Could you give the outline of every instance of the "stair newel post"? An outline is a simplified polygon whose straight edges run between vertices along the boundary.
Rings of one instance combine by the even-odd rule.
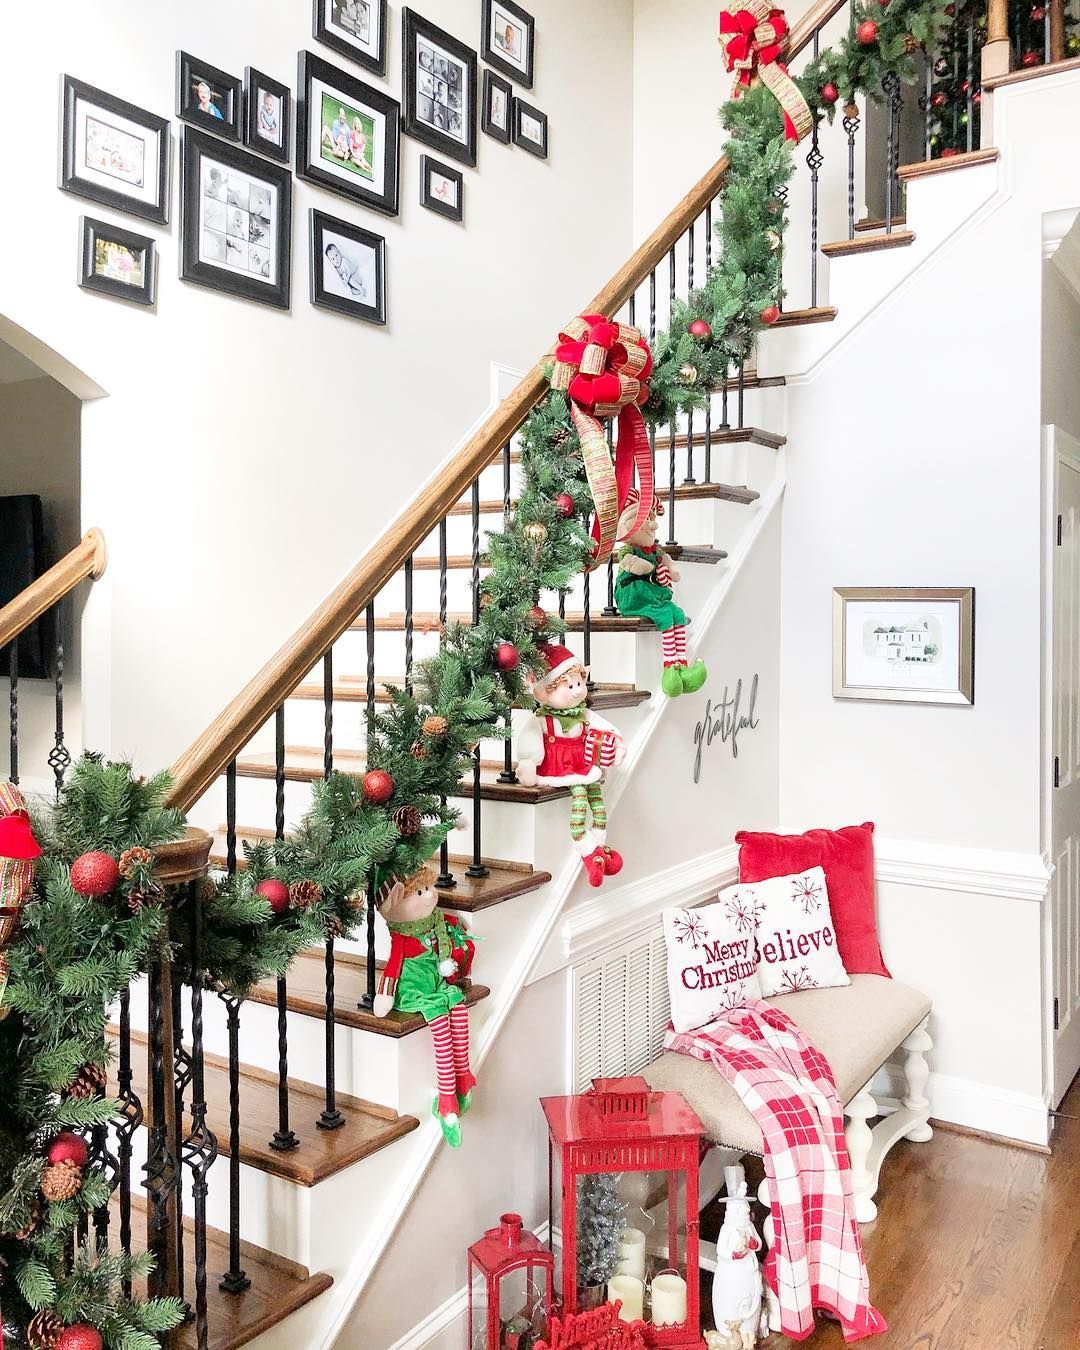
[[[1047,63],[1063,61],[1065,55],[1065,0],[1050,0],[1047,10]]]
[[[479,740],[473,750],[472,816],[473,845],[471,862],[466,869],[466,876],[473,879],[482,879],[488,875],[488,868],[484,865],[482,857],[482,802],[481,779],[481,746]],[[472,617],[474,626],[479,624],[481,608],[480,600],[480,481],[477,477],[473,482],[471,492],[472,556],[471,560],[472,602]]]
[[[19,782],[19,702],[18,679],[18,653],[19,641],[17,637],[10,643],[9,654],[9,770],[8,777],[12,784],[17,786]]]
[[[328,1130],[339,1128],[344,1125],[344,1118],[336,1107],[336,1073],[335,968],[335,944],[333,935],[328,933],[325,940],[325,1106],[316,1123],[318,1128]],[[324,751],[324,778],[329,778],[333,769],[332,713],[333,691],[332,648],[324,656],[324,697],[326,713]]]
[[[278,1051],[278,1127],[269,1143],[270,1147],[280,1152],[290,1151],[298,1146],[299,1141],[290,1127],[289,1111],[288,1060],[288,996],[286,979],[283,975],[278,977],[276,984]],[[279,842],[285,838],[285,723],[284,704],[275,712],[275,838]]]
[[[414,568],[413,558],[411,554],[405,561],[403,572],[405,613],[404,618],[405,669],[405,691],[411,695],[413,685],[412,674],[414,655]]]
[[[192,942],[191,993],[191,1128],[182,1145],[182,1156],[192,1175],[194,1276],[196,1334],[198,1350],[208,1350],[209,1340],[207,1313],[207,1220],[208,1172],[218,1155],[217,1139],[206,1123],[205,1073],[203,1038],[203,880],[196,879],[187,883],[187,900],[191,910]]]
[[[119,1176],[119,1237],[121,1250],[128,1252],[132,1249],[131,1214],[131,1177],[132,1139],[143,1120],[142,1104],[132,1088],[130,989],[124,989],[120,997],[117,1084],[117,1098],[120,1104],[119,1120],[116,1127]],[[124,1296],[130,1298],[132,1291],[130,1279],[125,1279],[123,1286]]]
[[[985,85],[986,81],[992,77],[1008,73],[1011,65],[1011,53],[1008,22],[1008,0],[988,0],[986,39],[981,55],[981,83]]]
[[[711,389],[705,409],[704,448],[704,480],[709,484],[712,480],[712,396]],[[711,272],[712,258],[712,202],[705,207],[705,267],[706,283]]]
[[[56,643],[54,689],[55,709],[54,744],[48,755],[48,763],[54,774],[56,800],[59,801],[60,794],[71,758],[65,743],[64,714],[64,684],[65,662],[64,625],[69,606],[62,600],[57,606],[56,619]]]
[[[515,784],[518,780],[513,762],[512,727],[512,713],[508,710],[505,720],[506,739],[504,743],[503,768],[499,775],[499,782],[506,784]],[[504,530],[509,528],[511,517],[511,442],[507,441],[503,447],[502,456],[504,516]]]
[[[441,643],[447,619],[448,607],[447,595],[448,583],[447,519],[443,515],[438,524],[439,575],[439,627]],[[440,846],[439,874],[436,884],[439,889],[453,889],[457,883],[449,864],[449,843],[444,839]],[[446,797],[441,797],[441,805],[445,810]]]
[[[366,715],[365,730],[367,754],[369,764],[373,744],[376,697],[376,669],[375,646],[376,629],[374,603],[369,601],[365,613],[366,660]],[[372,1011],[376,992],[376,929],[375,878],[373,873],[369,876],[365,909],[366,962],[366,991],[357,1005],[363,1010]]]
[[[670,425],[668,455],[669,462],[668,467],[669,480],[668,489],[668,534],[667,545],[671,546],[677,543],[675,534],[676,472],[676,424],[674,418]],[[676,250],[674,244],[669,251],[669,319],[674,310],[676,294]]]
[[[687,415],[686,470],[683,482],[687,485],[694,484],[696,480],[693,473],[694,435],[693,429],[694,417],[693,409],[689,409]],[[687,276],[688,290],[687,295],[688,301],[692,294],[695,284],[695,232],[696,220],[690,224],[687,231],[688,253]]]

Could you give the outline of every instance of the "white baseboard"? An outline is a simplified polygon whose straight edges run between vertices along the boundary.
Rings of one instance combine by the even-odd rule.
[[[1045,1147],[1049,1140],[1049,1114],[1046,1102],[1040,1097],[986,1084],[973,1080],[931,1071],[926,1091],[931,1103],[931,1116],[944,1122],[1022,1142]],[[883,1113],[894,1109],[903,1091],[903,1082],[899,1066],[890,1062],[883,1066],[873,1080],[871,1091]]]
[[[459,1290],[386,1350],[458,1350],[466,1341],[466,1319],[468,1307],[468,1287]]]

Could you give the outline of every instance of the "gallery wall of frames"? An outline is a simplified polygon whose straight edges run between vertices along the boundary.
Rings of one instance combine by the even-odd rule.
[[[396,217],[401,209],[400,137],[411,136],[435,153],[421,155],[417,196],[421,207],[464,225],[465,167],[476,167],[478,130],[500,144],[548,159],[548,118],[515,93],[515,86],[531,91],[535,76],[535,20],[512,0],[477,0],[477,48],[406,7],[400,11],[401,103],[372,80],[386,78],[390,13],[387,0],[312,0],[312,50],[298,52],[295,87],[248,65],[242,77],[182,49],[175,56],[175,116],[179,125],[69,74],[63,78],[59,187],[99,205],[163,227],[170,223],[173,141],[178,138],[180,278],[187,282],[286,310],[292,305],[292,174],[369,212]],[[312,206],[306,221],[309,299],[317,307],[379,325],[388,322],[386,238],[368,227],[372,218],[344,218]],[[78,284],[87,290],[146,306],[156,305],[157,260],[155,238],[89,214],[80,218]]]

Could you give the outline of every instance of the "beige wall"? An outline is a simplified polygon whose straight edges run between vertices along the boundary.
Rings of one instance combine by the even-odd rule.
[[[1043,266],[1042,305],[1042,420],[1044,424],[1058,426],[1080,440],[1080,296],[1064,279],[1058,268],[1050,261]],[[1068,239],[1061,248],[1069,247],[1070,256],[1075,247]],[[1080,233],[1075,225],[1073,233]]]

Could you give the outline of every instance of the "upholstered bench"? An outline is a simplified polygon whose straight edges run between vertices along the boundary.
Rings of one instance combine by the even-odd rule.
[[[877,1216],[874,1200],[881,1163],[892,1146],[902,1137],[921,1143],[933,1137],[928,1121],[930,1105],[924,1092],[929,1072],[925,1054],[933,1047],[926,1026],[931,1008],[930,999],[905,984],[881,976],[855,974],[849,986],[801,991],[766,1000],[788,1013],[829,1061],[848,1120],[846,1134],[851,1164],[857,1219],[865,1224]],[[667,1052],[643,1072],[653,1089],[680,1092],[699,1115],[711,1140],[726,1154],[762,1154],[761,1130],[732,1088],[712,1065],[682,1054]],[[869,1087],[874,1074],[899,1046],[904,1049],[906,1093],[898,1107],[871,1129],[867,1122],[879,1113]]]

